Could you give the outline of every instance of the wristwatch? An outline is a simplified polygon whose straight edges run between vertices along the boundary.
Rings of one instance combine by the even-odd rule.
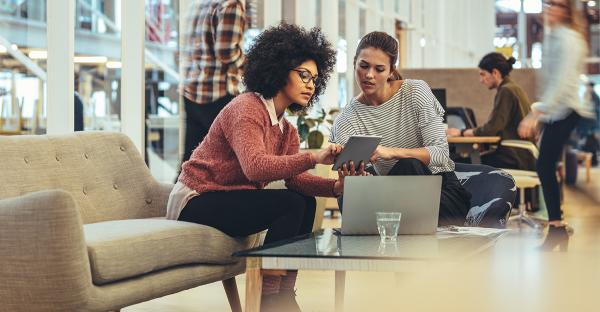
[[[460,134],[460,136],[464,136],[464,132],[468,129],[464,128],[466,129],[461,129]]]

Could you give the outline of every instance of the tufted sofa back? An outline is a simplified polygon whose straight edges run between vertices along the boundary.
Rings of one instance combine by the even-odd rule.
[[[164,216],[165,203],[159,202],[156,192],[158,182],[153,178],[137,150],[128,137],[120,133],[100,132],[79,132],[65,135],[15,136],[0,136],[0,199],[15,197],[40,190],[59,189],[69,192],[77,203],[84,223],[93,223],[103,221]]]

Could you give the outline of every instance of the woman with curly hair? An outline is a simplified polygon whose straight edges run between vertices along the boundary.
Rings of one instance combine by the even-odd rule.
[[[340,173],[338,179],[326,179],[311,175],[306,171],[320,164],[332,164],[335,158],[342,150],[341,146],[333,144],[326,149],[316,152],[299,152],[299,139],[297,131],[283,116],[286,109],[297,111],[308,109],[325,89],[326,83],[335,65],[335,51],[317,27],[309,31],[294,25],[283,24],[268,29],[259,35],[247,55],[247,65],[243,79],[248,91],[234,98],[218,115],[206,138],[194,151],[190,159],[182,165],[182,172],[170,196],[167,211],[167,218],[197,223],[213,227],[232,237],[242,237],[268,229],[265,244],[312,232],[316,202],[314,196],[335,197],[342,193],[345,174]],[[263,280],[262,311],[271,309],[299,311],[293,290],[297,271],[289,271],[284,277],[267,275]],[[264,189],[268,182],[285,179],[287,189],[281,190]],[[365,174],[362,170],[353,174]]]

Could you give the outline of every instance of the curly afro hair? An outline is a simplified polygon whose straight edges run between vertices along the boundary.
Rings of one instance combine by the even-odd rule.
[[[272,98],[285,87],[290,71],[308,60],[312,60],[316,63],[318,71],[318,77],[315,84],[315,91],[306,108],[310,107],[318,100],[318,96],[325,90],[326,84],[335,65],[335,56],[336,52],[319,28],[315,27],[308,31],[301,27],[285,23],[269,28],[257,36],[256,40],[250,48],[246,58],[246,65],[244,71],[243,81],[248,91],[261,93],[266,98]],[[298,104],[294,103],[288,107],[293,113],[306,109]]]

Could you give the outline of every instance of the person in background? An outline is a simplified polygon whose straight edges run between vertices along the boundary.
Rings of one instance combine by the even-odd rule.
[[[596,137],[596,133],[600,127],[599,128],[600,116],[600,98],[594,89],[595,84],[592,82],[588,82],[586,90],[586,100],[590,101],[590,103],[594,111],[595,119],[587,118],[578,126],[578,131],[581,136],[585,138],[585,143],[581,146],[581,150],[592,153],[592,166],[598,166],[598,156],[597,154],[600,149],[600,143]]]
[[[179,180],[170,195],[167,207],[167,218],[211,226],[233,237],[242,237],[268,229],[265,240],[265,245],[311,232],[315,215],[316,201],[314,196],[334,197],[342,194],[345,175],[351,174],[338,170],[338,179],[326,179],[311,175],[306,171],[320,164],[332,165],[335,158],[342,150],[341,146],[333,144],[319,152],[299,152],[299,136],[294,126],[282,116],[287,109],[296,112],[309,109],[324,90],[335,65],[335,51],[318,27],[309,31],[294,25],[283,24],[268,29],[259,35],[248,53],[248,64],[244,77],[247,92],[237,96],[219,114],[204,141],[194,150],[190,159],[183,164]],[[263,279],[261,306],[261,311],[299,311],[294,292],[297,271],[287,271],[285,276],[266,275]],[[284,179],[288,189],[264,189],[267,183]],[[364,166],[350,175],[365,175]]]
[[[376,148],[371,160],[378,175],[430,175],[434,174],[443,176],[438,224],[443,225],[464,225],[466,216],[470,207],[471,194],[462,187],[454,172],[454,162],[450,159],[448,144],[443,125],[443,109],[426,83],[420,80],[403,80],[395,67],[398,56],[398,41],[384,32],[371,32],[363,37],[360,41],[354,57],[354,74],[361,91],[345,108],[335,120],[330,138],[331,143],[344,145],[352,135],[377,135],[382,137],[381,145]]]
[[[576,10],[577,0],[552,0],[545,3],[543,13],[550,31],[544,39],[541,75],[539,79],[541,95],[541,102],[537,102],[532,105],[532,110],[520,124],[518,130],[520,137],[529,139],[537,137],[542,130],[537,163],[537,172],[541,182],[549,220],[549,237],[567,237],[567,233],[572,231],[562,220],[560,205],[560,190],[556,175],[556,168],[566,142],[581,117],[593,117],[591,106],[580,99],[578,92],[580,80],[580,76],[584,71],[584,59],[587,54],[587,45],[583,35],[583,21]]]
[[[184,74],[180,88],[184,101],[186,116],[185,146],[181,164],[189,159],[193,151],[202,141],[207,134],[215,118],[227,103],[240,92],[239,87],[245,58],[242,49],[242,39],[246,27],[245,14],[245,0],[196,0],[191,3],[187,23],[187,31],[183,48],[182,66]]]
[[[493,109],[486,123],[480,127],[462,130],[451,128],[446,130],[447,136],[499,136],[504,140],[515,140],[520,138],[517,132],[519,124],[530,111],[530,102],[527,96],[520,86],[513,81],[509,75],[516,60],[512,57],[506,59],[501,53],[493,52],[484,56],[479,63],[479,69],[480,83],[492,90],[497,90],[494,100]],[[499,146],[496,150],[481,157],[482,163],[493,167],[500,168],[531,170],[535,170],[535,157],[526,150],[511,147]]]

